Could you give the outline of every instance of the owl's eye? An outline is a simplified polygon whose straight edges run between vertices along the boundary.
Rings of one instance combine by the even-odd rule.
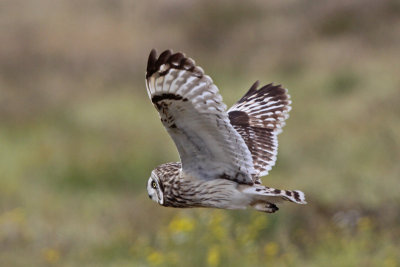
[[[155,181],[154,180],[151,184],[152,188],[155,189],[157,188],[157,185]]]

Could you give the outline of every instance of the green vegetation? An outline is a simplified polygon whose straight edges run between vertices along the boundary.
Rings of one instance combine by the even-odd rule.
[[[168,1],[54,1],[46,0],[21,2],[9,0],[1,4],[0,33],[0,266],[189,266],[256,266],[400,266],[400,78],[399,73],[400,39],[400,5],[395,1],[290,1],[249,1],[194,1],[190,2]],[[250,210],[232,211],[205,209],[184,210],[163,208],[148,199],[145,185],[152,169],[160,163],[178,160],[178,155],[147,96],[144,83],[144,72],[149,51],[154,47],[160,50],[170,48],[183,51],[195,59],[216,82],[228,106],[238,100],[257,78],[263,83],[279,82],[289,89],[293,102],[290,117],[281,135],[277,164],[263,182],[273,187],[304,190],[309,204],[305,206],[282,204],[278,213],[270,215]]]

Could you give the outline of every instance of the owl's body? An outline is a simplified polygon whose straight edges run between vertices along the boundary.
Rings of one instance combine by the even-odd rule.
[[[304,194],[300,191],[279,190],[261,185],[260,177],[266,175],[275,163],[278,143],[277,136],[281,131],[290,109],[290,101],[286,89],[270,84],[258,89],[258,82],[232,107],[227,112],[216,87],[209,76],[203,74],[203,70],[195,65],[194,61],[180,53],[172,54],[168,49],[157,58],[154,49],[149,56],[146,78],[149,96],[160,115],[161,120],[175,143],[181,158],[181,163],[169,163],[161,165],[152,172],[147,185],[149,197],[163,206],[184,208],[193,207],[207,207],[229,209],[244,209],[250,206],[260,211],[271,212],[278,210],[275,203],[286,200],[300,204],[306,204]]]
[[[271,188],[258,184],[249,185],[245,184],[241,184],[227,179],[216,179],[206,180],[197,178],[183,172],[180,163],[167,163],[161,165],[154,170],[149,181],[149,182],[156,181],[159,188],[163,190],[163,199],[154,199],[150,194],[151,199],[161,202],[162,205],[168,207],[186,208],[201,207],[207,207],[227,209],[246,209],[249,205],[260,211],[270,212],[274,212],[278,209],[274,203],[286,200],[297,203],[304,204],[304,194],[300,191],[290,191]]]

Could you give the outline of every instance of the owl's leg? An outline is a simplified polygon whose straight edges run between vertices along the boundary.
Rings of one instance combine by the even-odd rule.
[[[279,209],[275,204],[267,202],[258,202],[256,203],[251,205],[252,207],[258,211],[269,213],[273,213],[279,210]]]

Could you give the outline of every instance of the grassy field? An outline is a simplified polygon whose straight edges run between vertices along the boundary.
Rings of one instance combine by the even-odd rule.
[[[49,1],[6,1],[0,4],[0,266],[389,266],[400,266],[400,67],[400,4],[396,0],[308,1],[202,1]],[[235,211],[204,209],[179,210],[160,207],[148,199],[145,185],[152,169],[161,163],[179,160],[176,149],[159,121],[158,115],[148,99],[144,83],[144,74],[148,54],[152,47],[162,50],[168,48],[182,51],[195,59],[213,79],[229,107],[242,96],[254,81],[282,83],[290,92],[293,103],[289,119],[281,135],[277,164],[263,180],[268,186],[305,191],[309,205],[282,204],[278,213],[268,215],[251,210]]]

